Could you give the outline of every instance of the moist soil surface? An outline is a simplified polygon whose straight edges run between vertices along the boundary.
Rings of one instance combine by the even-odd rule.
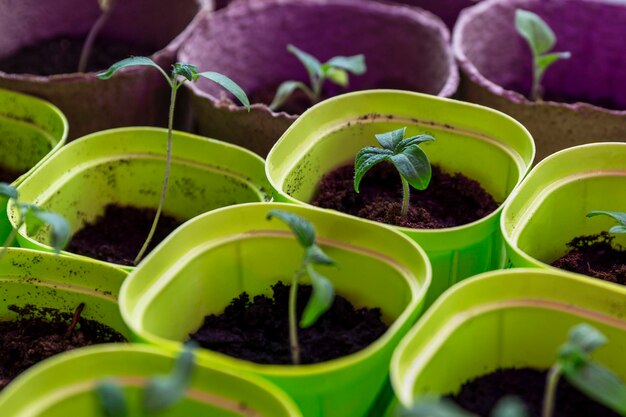
[[[44,76],[63,74],[76,73],[85,38],[74,38],[62,37],[23,48],[13,55],[0,60],[0,71],[16,74],[32,74]],[[87,67],[87,72],[102,70],[107,68],[114,63],[130,56],[149,56],[153,51],[141,46],[131,45],[125,42],[98,37],[94,43]]]
[[[288,303],[290,286],[278,282],[273,288],[273,299],[263,295],[256,295],[252,301],[246,292],[233,299],[222,315],[210,315],[205,317],[203,325],[198,331],[190,335],[191,339],[197,341],[202,347],[253,362],[267,364],[291,364],[288,322]],[[356,308],[343,297],[336,295],[333,305],[314,325],[306,329],[298,329],[298,335],[301,348],[301,363],[306,364],[322,362],[352,354],[366,347],[385,333],[387,326],[382,322],[380,309]],[[306,284],[298,287],[297,309],[299,318],[311,294],[311,287]]]
[[[16,180],[19,176],[23,174],[23,172],[14,171],[0,166],[0,182],[4,182],[9,184]]]
[[[502,397],[509,395],[518,396],[528,407],[530,417],[541,417],[541,412],[546,376],[547,372],[528,368],[520,369],[502,369],[464,384],[459,393],[450,398],[466,410],[481,416],[487,416]],[[592,400],[572,386],[562,377],[558,384],[554,417],[618,417],[618,414]]]
[[[66,250],[78,254],[87,256],[108,262],[132,266],[135,258],[149,233],[156,211],[152,209],[113,205],[108,205],[103,216],[98,217],[94,222],[86,225],[80,230],[74,234]],[[146,254],[150,252],[153,248],[180,225],[182,221],[162,213],[155,233]]]
[[[17,321],[8,321],[0,322],[0,390],[26,369],[40,361],[59,353],[85,346],[103,343],[126,342],[125,338],[119,333],[107,326],[92,320],[80,318],[72,331],[68,333],[74,314],[60,311],[55,309],[39,309],[33,306],[18,307],[9,305],[9,309],[21,316]]]
[[[498,208],[498,204],[480,185],[477,181],[472,180],[459,173],[451,174],[445,173],[437,166],[433,164],[431,182],[426,190],[422,191],[411,189],[410,205],[407,217],[401,217],[402,195],[402,187],[399,174],[393,165],[388,163],[381,163],[370,170],[361,181],[359,194],[355,193],[353,184],[354,168],[352,164],[341,167],[324,176],[320,182],[318,192],[311,204],[324,208],[332,209],[360,217],[380,222],[409,228],[434,229],[458,226],[481,219]]]
[[[570,249],[567,254],[553,262],[551,265],[564,270],[580,273],[607,281],[616,283],[626,285],[626,250],[612,244],[614,237],[607,232],[600,233],[602,234],[576,237],[566,245]]]

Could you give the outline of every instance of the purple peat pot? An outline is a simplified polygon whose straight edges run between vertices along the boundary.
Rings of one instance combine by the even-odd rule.
[[[232,78],[252,97],[257,92],[277,87],[284,80],[298,80],[308,82],[306,71],[297,59],[285,49],[291,43],[324,61],[334,56],[364,54],[369,69],[363,76],[351,76],[349,89],[340,89],[334,93],[377,88],[396,88],[416,91],[448,97],[455,92],[458,82],[458,74],[449,45],[449,32],[440,19],[426,11],[394,4],[360,0],[251,0],[236,1],[221,11],[209,16],[198,25],[179,53],[179,60],[196,64],[202,70],[218,71]],[[216,85],[207,80],[185,85],[192,93],[192,103],[198,128],[202,134],[238,144],[265,156],[276,141],[295,119],[298,115],[271,111],[265,104],[255,103],[249,112],[233,103]]]
[[[537,161],[561,149],[590,142],[613,141],[626,141],[626,9],[626,5],[600,0],[487,0],[461,13],[454,32],[453,49],[461,69],[462,83],[460,94],[463,99],[485,105],[507,113],[523,123],[534,137],[537,147]],[[514,15],[517,8],[533,11],[542,17],[555,30],[558,41],[554,51],[570,51],[573,58],[555,63],[546,73],[543,84],[545,89],[544,102],[531,102],[526,98],[531,86],[531,52],[525,41],[517,34],[514,24]]]
[[[73,139],[91,132],[120,126],[141,125],[166,125],[169,99],[168,87],[163,78],[158,72],[145,66],[126,70],[107,81],[98,80],[94,73],[75,73],[46,76],[0,72],[0,87],[33,95],[49,100],[60,108],[68,118],[70,127],[69,138]],[[197,0],[177,0],[174,7],[170,0],[120,0],[115,3],[115,9],[98,37],[136,45],[140,45],[153,52],[151,58],[163,67],[168,69],[174,61],[178,47],[192,26],[192,21],[200,9]],[[93,0],[19,0],[0,3],[0,60],[11,56],[23,48],[60,37],[84,39],[100,12],[97,1]],[[176,8],[172,13],[167,11],[172,7]]]

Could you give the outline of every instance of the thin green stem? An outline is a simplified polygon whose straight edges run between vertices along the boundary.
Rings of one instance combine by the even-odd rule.
[[[555,364],[548,373],[546,383],[546,387],[544,393],[543,406],[542,417],[552,417],[556,400],[556,392],[559,380],[562,372],[560,366],[557,364]]]
[[[300,347],[298,339],[297,318],[297,298],[299,279],[304,273],[306,265],[305,267],[304,261],[301,269],[293,275],[290,291],[288,311],[289,317],[289,328],[290,346],[292,361],[294,365],[300,365]]]
[[[105,24],[110,16],[114,4],[114,0],[111,0],[108,7],[103,11],[92,27],[90,31],[82,48],[77,71],[81,73],[85,72],[94,42],[102,28]]]
[[[542,101],[542,93],[541,80],[542,76],[541,71],[536,63],[536,58],[533,67],[533,80],[531,92],[531,100],[536,101]]]
[[[23,226],[24,222],[24,220],[20,220],[19,224],[14,228],[11,231],[9,235],[3,244],[3,245],[0,251],[0,260],[2,259],[8,247],[13,244],[14,241],[17,235],[19,229]]]
[[[410,189],[408,181],[403,177],[401,175],[401,179],[403,188],[403,200],[402,204],[401,215],[402,217],[406,217],[408,213],[409,204],[410,198]]]
[[[313,93],[312,100],[314,104],[318,102],[320,98],[323,82],[324,81],[322,77],[315,77],[312,84],[313,89],[312,92]]]
[[[184,81],[179,82],[173,78],[172,83],[168,123],[168,136],[167,143],[166,164],[165,175],[161,194],[155,217],[148,235],[141,249],[135,259],[134,264],[136,265],[140,262],[148,248],[155,233],[165,200],[169,181],[171,167],[173,134],[173,123],[176,97],[176,93],[178,88]]]

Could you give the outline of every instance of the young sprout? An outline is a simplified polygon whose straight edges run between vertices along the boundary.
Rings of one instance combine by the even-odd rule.
[[[528,43],[532,52],[533,58],[533,79],[531,93],[531,99],[535,101],[542,99],[542,79],[547,69],[554,63],[561,59],[567,59],[571,57],[570,52],[549,52],[554,46],[556,42],[556,36],[552,30],[543,19],[536,14],[529,11],[518,9],[515,16],[515,24],[518,32]]]
[[[312,223],[294,214],[279,210],[271,210],[266,218],[270,220],[275,217],[287,224],[292,231],[299,243],[304,249],[304,253],[300,267],[293,276],[290,289],[288,313],[289,317],[289,329],[291,356],[294,365],[300,364],[300,348],[297,331],[296,314],[298,285],[301,277],[307,274],[311,280],[312,293],[306,305],[299,324],[301,328],[307,328],[313,325],[332,305],[335,293],[332,283],[325,277],[314,269],[314,265],[334,265],[334,261],[326,255],[316,243],[316,233]]]
[[[50,243],[57,255],[69,242],[70,234],[70,226],[66,219],[58,214],[43,210],[36,205],[19,201],[19,195],[16,188],[8,184],[0,182],[0,199],[4,199],[11,200],[16,208],[19,218],[16,226],[12,230],[0,249],[0,260],[4,255],[7,248],[13,244],[17,235],[18,231],[22,226],[26,225],[28,235],[36,234],[41,228],[47,225],[50,231]]]
[[[476,415],[464,410],[449,400],[426,399],[417,402],[410,408],[406,409],[402,409],[397,413],[398,417],[479,417]],[[504,397],[496,404],[489,417],[527,417],[528,415],[526,408],[522,402],[516,397]]]
[[[98,35],[110,16],[115,4],[115,0],[98,0],[99,6],[102,12],[90,30],[81,51],[78,67],[78,72],[80,73],[85,72],[94,42]]]
[[[614,234],[621,234],[626,233],[626,213],[622,212],[601,211],[592,211],[587,214],[586,217],[592,217],[600,215],[608,216],[614,219],[618,224],[614,226],[609,229],[609,233]]]
[[[193,343],[187,343],[175,362],[174,367],[169,375],[155,376],[149,380],[143,392],[141,410],[131,414],[129,404],[120,385],[112,379],[103,380],[96,386],[96,394],[105,417],[126,417],[132,415],[137,417],[157,413],[172,407],[182,399],[190,382],[194,365],[194,357],[197,346]]]
[[[423,190],[428,187],[432,174],[430,161],[419,145],[424,142],[436,140],[428,135],[420,135],[404,138],[406,127],[399,129],[384,133],[374,135],[382,148],[369,146],[362,149],[357,153],[355,161],[354,190],[358,193],[360,183],[364,175],[374,166],[384,161],[388,161],[392,163],[400,174],[403,190],[403,198],[401,214],[405,218],[408,212],[410,197],[410,186],[418,190]]]
[[[172,155],[172,143],[174,112],[175,108],[176,94],[179,88],[187,81],[196,82],[200,77],[208,79],[214,82],[232,93],[249,111],[250,105],[248,98],[243,90],[233,81],[229,78],[217,72],[198,72],[198,68],[193,65],[182,63],[174,63],[170,76],[153,61],[146,57],[131,57],[118,62],[114,64],[106,71],[97,75],[98,78],[105,80],[110,78],[118,71],[126,67],[141,66],[151,66],[158,70],[164,77],[168,83],[171,89],[169,114],[168,121],[168,133],[165,175],[159,203],[153,223],[148,235],[143,245],[134,261],[135,265],[139,263],[143,257],[155,233],[165,200],[170,175]]]
[[[275,96],[269,107],[273,110],[280,108],[287,100],[293,92],[299,89],[303,91],[313,104],[317,103],[320,99],[324,82],[327,80],[342,87],[347,87],[349,83],[349,73],[356,75],[363,75],[366,71],[365,56],[361,54],[349,57],[341,56],[334,57],[323,64],[316,58],[293,45],[289,44],[286,49],[296,56],[305,67],[310,79],[310,86],[298,81],[287,81],[282,83],[278,88]]]

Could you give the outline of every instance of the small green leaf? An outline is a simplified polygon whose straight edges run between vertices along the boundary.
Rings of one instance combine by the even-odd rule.
[[[270,220],[274,217],[276,217],[288,225],[296,237],[301,246],[308,248],[314,245],[316,237],[313,225],[307,220],[299,216],[292,213],[280,210],[272,210],[267,214],[267,219]]]
[[[306,249],[305,258],[310,262],[314,264],[325,265],[333,265],[336,263],[329,257],[328,257],[318,245],[314,243],[314,244],[310,246]]]
[[[609,233],[614,234],[622,234],[626,233],[626,226],[616,225],[618,226],[614,226],[609,229]]]
[[[126,417],[129,415],[127,402],[123,390],[117,383],[110,379],[101,381],[96,387],[95,391],[100,403],[103,412],[106,417]]]
[[[411,408],[402,410],[398,413],[400,417],[479,417],[474,414],[466,411],[459,407],[459,406],[448,400],[421,400],[415,403]]]
[[[180,63],[174,63],[172,73],[175,76],[181,76],[188,80],[192,82],[197,80],[199,75],[198,74],[198,68],[194,65],[187,64],[178,62]]]
[[[288,51],[296,56],[305,67],[311,79],[318,78],[322,75],[322,70],[320,61],[309,53],[305,52],[290,43],[287,47]]]
[[[169,78],[162,68],[149,58],[147,57],[131,57],[122,60],[110,66],[109,69],[104,72],[97,74],[97,78],[105,80],[111,78],[116,72],[122,69],[127,67],[140,66],[149,66],[153,67],[157,69],[164,75],[166,79],[170,82]]]
[[[397,154],[410,146],[415,145],[419,145],[422,143],[436,140],[432,136],[426,135],[419,135],[410,137],[403,140],[398,144],[394,150]]]
[[[366,72],[367,68],[366,67],[365,58],[363,54],[348,57],[344,56],[339,56],[331,58],[326,64],[330,65],[330,66],[348,71],[356,75],[362,75]]]
[[[403,139],[406,131],[406,127],[404,127],[399,129],[379,134],[375,134],[376,139],[382,147],[391,151],[395,151],[398,145]]]
[[[603,211],[595,210],[597,211],[592,211],[587,214],[588,219],[589,218],[601,215],[608,216],[612,218],[622,225],[626,226],[626,213],[622,212],[607,211]]]
[[[536,14],[529,11],[518,9],[515,16],[515,22],[516,28],[519,34],[526,39],[532,50],[534,55],[537,56],[543,54],[551,49],[556,44],[556,36],[552,30],[543,19]]]
[[[600,332],[592,326],[586,323],[582,323],[572,328],[569,333],[568,342],[569,343],[577,347],[585,353],[590,353],[607,343],[606,337]]]
[[[398,154],[392,156],[390,159],[403,178],[414,188],[418,190],[423,190],[428,187],[432,175],[431,166],[426,155],[420,147],[416,145],[411,145]]]
[[[527,410],[525,406],[522,401],[515,397],[508,396],[499,400],[495,406],[490,416],[493,417],[527,417],[528,415]]]
[[[349,80],[348,73],[344,70],[331,67],[325,70],[325,74],[326,78],[335,84],[344,87],[348,86]]]
[[[9,184],[2,182],[0,182],[0,196],[5,197],[9,199],[17,200],[18,198],[18,193],[17,189]]]
[[[563,373],[567,380],[579,390],[594,400],[622,415],[626,415],[626,387],[621,379],[611,371],[596,363],[590,361],[578,369],[563,368]]]
[[[354,189],[358,194],[360,183],[364,175],[373,167],[379,163],[389,159],[393,156],[393,151],[387,149],[383,149],[375,147],[366,147],[359,151],[355,159],[355,164]]]
[[[312,293],[303,312],[300,322],[300,328],[307,328],[313,325],[319,318],[323,314],[331,307],[333,302],[335,293],[332,283],[325,277],[317,272],[311,265],[307,265],[306,270],[311,280],[312,288]]]
[[[247,96],[241,87],[232,80],[226,76],[222,74],[215,72],[203,72],[198,74],[200,76],[210,80],[216,83],[221,86],[232,94],[244,105],[247,110],[250,110],[250,104],[249,100]]]
[[[286,81],[281,84],[278,88],[275,96],[271,104],[269,105],[270,109],[275,110],[281,107],[287,100],[295,90],[300,89],[306,92],[308,89],[305,84],[295,81]]]
[[[71,233],[69,224],[65,218],[58,214],[50,212],[37,210],[32,212],[32,215],[41,222],[48,225],[50,228],[50,239],[51,245],[56,253],[59,253],[66,246],[69,241]],[[27,228],[28,226],[28,220],[27,222]]]
[[[551,53],[538,56],[535,61],[535,65],[539,68],[537,68],[540,72],[542,74],[555,62],[562,59],[568,59],[571,57],[571,53],[567,52],[554,52],[556,53]]]

